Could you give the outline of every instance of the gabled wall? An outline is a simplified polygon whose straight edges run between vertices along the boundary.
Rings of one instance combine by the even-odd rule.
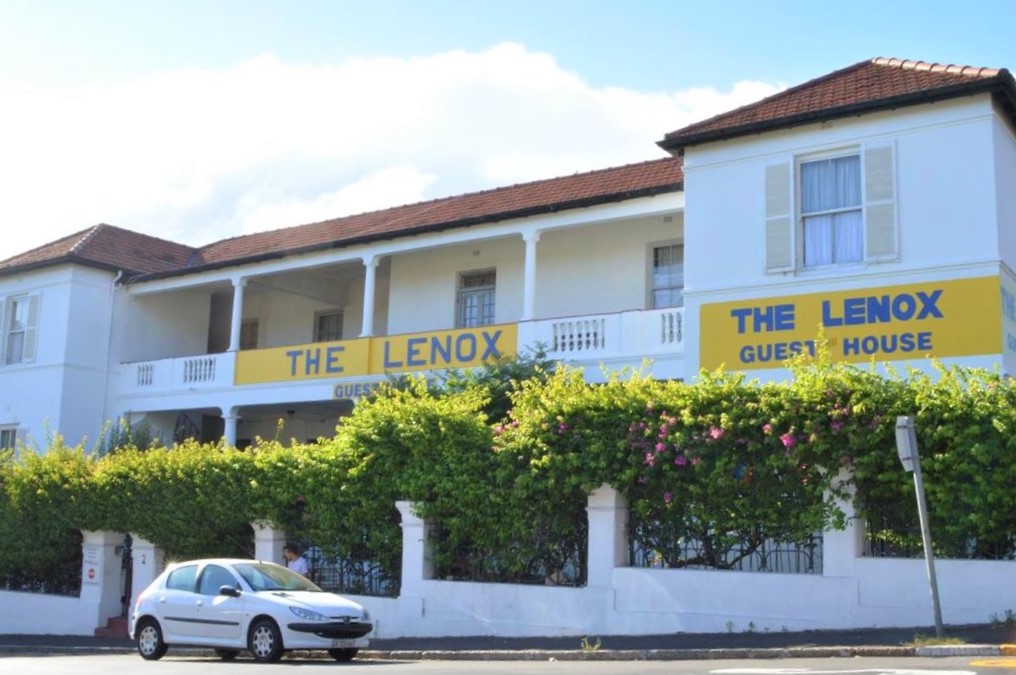
[[[984,95],[816,124],[686,149],[685,159],[688,322],[706,331],[693,329],[688,332],[689,373],[698,370],[701,340],[716,339],[716,327],[701,326],[700,308],[703,304],[757,298],[763,301],[787,295],[888,287],[900,284],[997,275],[1000,256],[999,209],[996,197],[997,120],[989,97]],[[891,145],[894,149],[899,258],[890,262],[863,263],[772,274],[765,271],[766,167],[804,155],[859,147],[866,144]],[[998,348],[993,355],[963,360],[973,366],[998,362]],[[752,372],[764,376],[782,376],[783,368]],[[991,315],[997,325],[997,298],[991,298]],[[1007,174],[1016,165],[1007,159],[1004,167]],[[1004,208],[1016,213],[1012,202]]]

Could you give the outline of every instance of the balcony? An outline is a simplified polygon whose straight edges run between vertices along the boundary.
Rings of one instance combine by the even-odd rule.
[[[419,372],[477,366],[490,355],[513,353],[542,344],[550,358],[582,366],[638,366],[645,358],[672,362],[664,377],[683,377],[672,363],[683,355],[683,308],[670,308],[539,320],[504,325],[298,345],[206,355],[171,358],[124,364],[120,396],[139,397],[174,395],[311,380],[345,380],[367,376],[375,379],[389,372]]]

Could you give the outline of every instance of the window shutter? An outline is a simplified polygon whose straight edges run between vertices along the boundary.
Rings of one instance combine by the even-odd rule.
[[[794,235],[791,190],[792,171],[790,162],[766,166],[766,200],[765,261],[766,273],[772,273],[790,271],[794,270]]]
[[[898,233],[897,228],[894,149],[892,145],[866,147],[864,154],[865,224],[865,259],[870,262],[880,262],[898,259]]]
[[[34,294],[29,297],[28,319],[25,332],[23,362],[31,362],[35,360],[36,352],[39,312],[40,298],[38,294]]]
[[[0,305],[0,365],[7,365],[7,347],[9,328],[8,323],[9,309],[11,302],[10,298],[6,298]]]

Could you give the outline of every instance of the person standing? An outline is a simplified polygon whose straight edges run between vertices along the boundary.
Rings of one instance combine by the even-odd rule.
[[[291,570],[307,577],[309,576],[309,567],[307,561],[299,552],[295,544],[287,543],[282,550],[287,561],[287,567]]]

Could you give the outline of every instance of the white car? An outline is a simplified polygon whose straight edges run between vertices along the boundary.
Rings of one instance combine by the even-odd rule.
[[[349,661],[368,644],[367,636],[373,627],[368,611],[357,603],[338,595],[324,591],[304,577],[274,563],[237,559],[205,559],[172,564],[138,596],[134,607],[130,632],[143,659],[160,659],[170,645],[211,647],[224,660],[233,659],[245,648],[260,662],[277,661],[288,649],[326,650],[337,661]]]

